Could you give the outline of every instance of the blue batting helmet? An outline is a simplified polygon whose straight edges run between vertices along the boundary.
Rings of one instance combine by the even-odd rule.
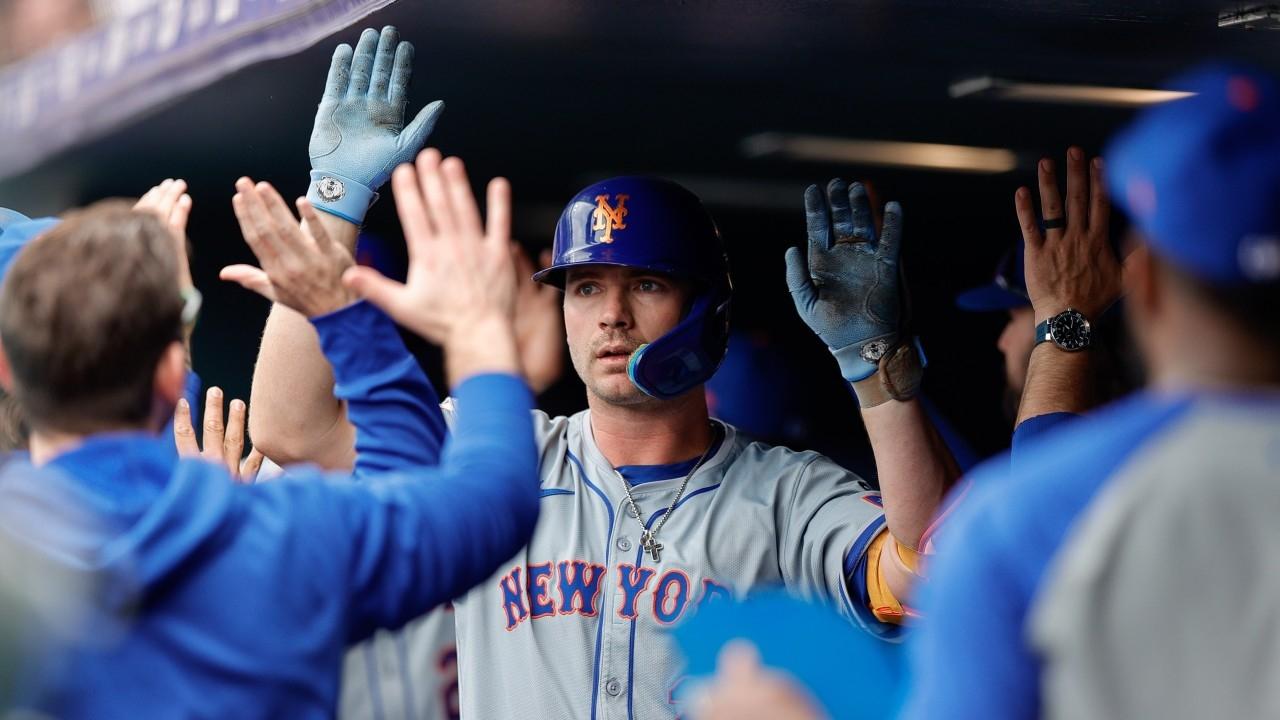
[[[664,399],[676,397],[709,380],[723,360],[727,346],[732,287],[726,258],[716,224],[695,195],[674,182],[650,177],[618,177],[593,184],[581,191],[567,204],[556,226],[551,266],[533,275],[534,280],[563,288],[568,268],[585,265],[607,265],[654,271],[692,283],[693,297],[682,321],[671,331],[635,350],[628,363],[628,376],[645,394]]]

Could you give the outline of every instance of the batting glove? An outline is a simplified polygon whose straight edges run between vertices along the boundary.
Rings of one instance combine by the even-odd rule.
[[[809,247],[807,260],[798,247],[786,251],[787,282],[800,317],[828,345],[847,381],[856,382],[876,373],[880,359],[898,345],[901,315],[899,262],[902,212],[898,203],[892,201],[885,206],[882,235],[877,238],[866,189],[858,182],[848,186],[843,180],[834,179],[828,184],[826,198],[816,184],[806,189],[805,202]]]
[[[404,118],[414,50],[410,42],[399,42],[397,29],[387,25],[380,34],[372,29],[364,30],[354,51],[348,44],[340,44],[333,55],[325,90],[317,113],[309,145],[312,173],[308,197],[314,207],[359,225],[378,196],[376,191],[387,181],[396,165],[410,161],[423,146],[444,107],[441,101],[430,102],[406,127]]]

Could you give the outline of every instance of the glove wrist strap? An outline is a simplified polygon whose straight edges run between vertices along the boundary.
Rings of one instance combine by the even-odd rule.
[[[336,173],[322,170],[314,170],[310,173],[311,181],[306,197],[316,209],[332,214],[356,225],[361,225],[369,208],[379,197],[378,193],[357,181]]]
[[[891,400],[906,401],[916,396],[919,391],[927,361],[917,338],[913,342],[900,345],[890,352],[886,353],[880,361],[878,370],[870,376],[851,384],[862,408],[875,407]]]
[[[888,355],[891,350],[899,344],[899,335],[897,331],[870,338],[838,349],[828,348],[837,361],[843,377],[849,382],[857,382],[877,373],[881,357]]]

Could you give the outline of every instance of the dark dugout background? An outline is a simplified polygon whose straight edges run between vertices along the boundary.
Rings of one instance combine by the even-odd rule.
[[[870,182],[879,203],[896,198],[905,208],[905,251],[916,326],[930,360],[925,393],[981,455],[1007,446],[1009,427],[999,407],[1004,367],[994,344],[1006,318],[960,313],[952,302],[958,290],[988,281],[998,256],[1019,237],[1011,199],[1017,185],[1034,182],[1034,162],[1043,153],[1060,159],[1071,142],[1096,153],[1131,110],[949,97],[950,83],[977,74],[1036,81],[1150,87],[1201,58],[1233,58],[1280,70],[1280,33],[1216,26],[1222,2],[979,1],[821,2],[805,0],[635,1],[403,0],[295,56],[250,66],[98,140],[62,153],[29,172],[0,181],[0,204],[43,215],[108,196],[137,195],[165,177],[186,177],[196,202],[191,225],[196,281],[207,302],[195,338],[196,367],[205,381],[246,399],[267,303],[216,278],[221,265],[251,260],[231,213],[232,184],[240,174],[272,182],[288,197],[304,193],[308,179],[307,140],[334,44],[355,41],[361,27],[394,24],[417,48],[410,114],[435,98],[448,105],[430,143],[464,159],[477,186],[495,174],[507,175],[515,186],[518,238],[531,249],[548,246],[559,208],[579,187],[615,174],[658,174],[678,179],[703,196],[722,228],[736,283],[734,329],[781,352],[771,371],[736,392],[781,397],[795,444],[828,451],[863,469],[865,441],[855,406],[826,350],[796,318],[783,278],[782,251],[805,240],[801,198],[804,186],[839,175]],[[749,156],[743,140],[762,131],[1009,148],[1018,156],[1018,168],[997,174],[948,173]],[[402,261],[403,249],[389,191],[370,213],[367,227]],[[549,412],[567,414],[584,406],[582,390],[566,361],[566,377],[541,399]],[[439,358],[418,347],[438,383]]]

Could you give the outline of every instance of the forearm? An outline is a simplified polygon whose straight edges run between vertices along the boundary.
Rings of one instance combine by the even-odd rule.
[[[473,375],[495,373],[521,375],[521,371],[513,328],[510,318],[503,317],[479,318],[466,324],[465,330],[455,332],[455,337],[448,339],[443,346],[450,385],[457,386]]]
[[[277,303],[271,309],[264,331],[253,378],[250,402],[250,434],[257,448],[280,465],[307,461],[331,469],[351,469],[353,460],[355,433],[346,416],[345,404],[334,395],[334,378],[331,366],[324,356],[315,329],[304,316]],[[322,212],[318,213],[325,229],[333,239],[348,248],[354,247],[358,227]]]
[[[1051,413],[1085,413],[1093,403],[1090,351],[1066,352],[1047,342],[1038,345],[1032,352],[1017,418],[1019,424],[1030,418]]]
[[[322,349],[336,376],[335,395],[346,403],[347,417],[355,429],[355,475],[362,476],[409,467],[438,464],[447,429],[436,393],[417,361],[404,345],[393,322],[381,311],[366,302],[358,302],[342,309],[310,320],[319,334]]]
[[[874,453],[888,528],[900,544],[913,550],[918,549],[921,537],[929,526],[944,497],[959,476],[959,469],[941,437],[934,429],[922,404],[914,398],[906,401],[893,400],[862,410],[862,416]]]
[[[332,369],[322,353],[317,333],[304,316],[277,303],[272,308],[265,327],[252,382],[250,402],[250,434],[255,446],[279,465],[308,462],[330,469],[350,469],[353,457],[354,431],[347,420],[344,404],[333,394],[334,380]]]

